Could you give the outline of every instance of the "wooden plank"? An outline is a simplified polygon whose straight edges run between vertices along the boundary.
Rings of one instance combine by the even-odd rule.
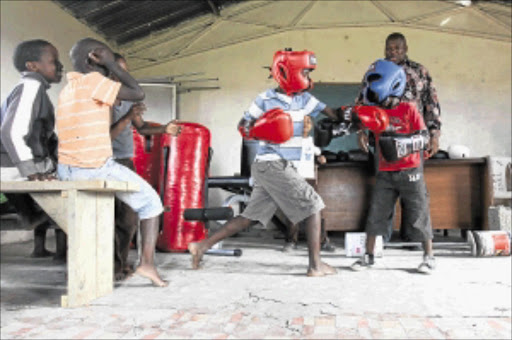
[[[96,271],[96,291],[97,297],[107,295],[113,291],[114,273],[113,263],[114,245],[114,195],[110,193],[96,193],[96,212]]]
[[[120,181],[90,180],[86,180],[82,181],[4,181],[0,183],[0,192],[10,192],[14,193],[19,192],[36,192],[59,191],[74,189],[78,190],[93,191],[138,191],[139,187],[137,184]]]
[[[96,197],[97,193],[73,190],[69,190],[67,197],[67,204],[69,208],[67,213],[68,239],[68,254],[67,258],[68,274],[68,291],[67,298],[62,301],[67,303],[66,307],[74,307],[86,305],[92,300],[97,297],[96,286],[96,269],[97,261],[96,257],[97,239],[96,231],[97,211]]]
[[[36,193],[31,193],[31,195],[34,199],[39,205],[53,220],[62,230],[68,234],[68,198],[63,196],[60,192],[38,192]]]

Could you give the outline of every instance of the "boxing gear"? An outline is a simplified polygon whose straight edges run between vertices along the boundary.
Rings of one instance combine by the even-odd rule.
[[[461,159],[470,157],[470,150],[467,146],[461,145],[450,145],[448,148],[448,155],[450,159]]]
[[[293,122],[291,116],[280,108],[274,108],[262,114],[260,118],[251,121],[244,119],[239,123],[239,130],[243,137],[247,139],[252,139],[261,140],[276,144],[280,144],[289,140],[293,135]]]
[[[379,59],[370,66],[364,77],[363,100],[366,105],[379,105],[386,106],[385,101],[390,97],[401,98],[404,92],[406,84],[406,75],[403,68],[390,61],[382,59]]]
[[[319,147],[325,147],[329,145],[333,138],[341,137],[349,134],[353,132],[351,128],[352,126],[350,121],[342,121],[344,122],[335,121],[329,118],[321,119],[315,126],[314,139],[314,144]]]
[[[333,138],[341,137],[352,133],[360,129],[367,129],[371,131],[380,133],[386,130],[389,125],[389,119],[387,114],[383,109],[373,106],[343,106],[337,109],[336,108],[337,121],[328,118],[320,120],[315,126],[315,135],[314,142],[317,147],[324,147],[330,144]]]
[[[352,116],[352,121],[358,124],[361,128],[370,130],[370,131],[378,133],[385,131],[389,125],[389,118],[385,110],[378,107],[372,106],[355,106],[351,108]]]
[[[291,51],[291,49],[285,49],[284,51],[280,50],[275,53],[273,59],[273,63],[271,69],[271,73],[273,77],[288,96],[306,90],[312,89],[313,83],[308,74],[304,70],[313,71],[316,67],[317,61],[313,52],[307,51]]]
[[[396,161],[413,153],[422,151],[426,149],[428,144],[429,139],[427,131],[420,131],[420,132],[409,136],[399,135],[381,135],[379,139],[379,146],[384,159],[389,162]]]

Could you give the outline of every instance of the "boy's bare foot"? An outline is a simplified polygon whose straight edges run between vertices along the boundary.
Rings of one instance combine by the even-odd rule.
[[[114,278],[116,282],[123,281],[127,278],[127,277],[124,272],[118,272],[114,273]]]
[[[336,269],[329,265],[323,262],[322,261],[318,269],[309,268],[307,274],[307,276],[312,277],[319,277],[327,275],[332,275],[337,273]]]
[[[329,265],[324,262],[321,262],[320,269],[325,275],[332,275],[337,273],[337,270],[333,267]]]
[[[310,268],[309,268],[306,275],[309,277],[321,277],[326,275],[322,272],[322,271]]]
[[[123,271],[123,272],[127,277],[132,275],[134,272],[134,270],[129,266],[125,266],[122,271]]]
[[[54,253],[49,251],[45,249],[40,250],[36,250],[34,249],[30,256],[30,257],[34,258],[38,258],[49,257],[54,255]]]
[[[201,260],[204,253],[204,252],[200,247],[199,243],[198,243],[193,242],[189,243],[188,248],[189,251],[192,256],[192,269],[199,269]]]
[[[141,265],[135,270],[135,274],[142,276],[151,280],[154,286],[159,287],[165,287],[169,285],[169,282],[162,279],[159,275],[154,266],[145,265]]]

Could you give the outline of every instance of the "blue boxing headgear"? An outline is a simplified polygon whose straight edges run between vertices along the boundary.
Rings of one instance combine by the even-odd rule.
[[[379,59],[371,65],[364,78],[363,98],[366,105],[378,105],[382,103],[390,97],[395,97],[400,98],[404,92],[406,84],[406,75],[403,68],[390,61],[382,59]]]

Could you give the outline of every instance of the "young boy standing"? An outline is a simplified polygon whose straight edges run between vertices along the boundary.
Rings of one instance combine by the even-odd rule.
[[[365,76],[363,95],[365,104],[383,108],[389,120],[389,126],[385,131],[375,132],[378,169],[366,225],[366,254],[352,265],[352,269],[357,271],[371,268],[374,264],[374,248],[377,235],[384,235],[391,220],[397,199],[400,197],[402,204],[402,224],[410,233],[410,239],[422,241],[424,252],[423,261],[417,269],[422,273],[429,273],[436,267],[432,249],[432,240],[433,236],[429,208],[429,198],[423,175],[423,154],[428,145],[428,132],[422,117],[414,104],[404,102],[400,103],[406,84],[406,75],[402,68],[390,61],[380,59],[371,65]]]
[[[141,191],[116,193],[117,197],[137,212],[141,226],[142,256],[135,273],[151,280],[154,285],[164,287],[169,284],[159,276],[154,263],[154,256],[159,227],[159,217],[163,210],[162,204],[158,195],[150,185],[134,172],[112,159],[112,146],[110,134],[111,118],[111,109],[116,100],[141,101],[144,97],[144,93],[136,81],[116,63],[113,53],[105,44],[90,38],[86,38],[77,42],[69,52],[75,72],[67,73],[68,83],[60,93],[57,114],[57,125],[59,133],[59,155],[58,176],[63,180],[77,180],[98,179],[127,181],[137,183]],[[112,73],[120,82],[115,82],[107,77]]]
[[[239,215],[227,222],[222,229],[203,241],[189,244],[188,248],[192,256],[192,267],[197,270],[204,253],[216,243],[258,222],[266,225],[279,207],[289,220],[294,224],[304,221],[306,229],[309,257],[307,276],[322,276],[336,273],[335,269],[320,260],[320,212],[325,206],[321,198],[292,165],[291,160],[300,158],[301,146],[297,141],[302,139],[304,117],[308,115],[314,116],[321,112],[336,117],[333,111],[320,102],[307,91],[313,85],[308,73],[316,68],[316,57],[311,51],[276,51],[271,69],[272,75],[279,85],[278,89],[270,89],[259,95],[251,105],[238,126],[244,136],[252,135],[260,140],[260,146],[251,168],[251,174],[255,181],[251,196],[246,209]],[[294,126],[280,126],[282,115],[290,114]],[[291,129],[293,136],[291,140],[280,144],[275,141],[285,137]],[[275,121],[269,121],[272,112],[277,112]],[[262,136],[256,136],[259,132],[267,136],[274,136],[269,139]]]
[[[27,180],[32,181],[56,179],[57,155],[57,137],[54,131],[55,119],[53,106],[46,91],[50,88],[50,84],[60,82],[62,77],[62,66],[57,49],[48,41],[37,39],[22,42],[16,47],[13,58],[14,65],[22,76],[20,82],[11,92],[2,105],[0,118],[1,128],[0,156],[1,166],[1,180],[6,181]],[[28,194],[5,194],[16,209],[25,225],[34,228],[34,250],[31,257],[43,257],[53,255],[45,247],[46,232],[51,223],[49,218]],[[65,236],[62,230],[56,230],[57,244],[56,260],[61,260],[65,259]]]
[[[133,160],[134,154],[133,132],[132,127],[135,127],[138,133],[144,135],[150,135],[167,133],[177,137],[182,128],[173,121],[165,125],[150,125],[141,117],[146,109],[144,103],[140,102],[135,103],[128,101],[122,101],[116,100],[113,107],[113,116],[110,132],[112,142],[113,154],[115,161],[136,172]],[[116,280],[122,280],[132,273],[131,267],[128,263],[128,255],[131,243],[138,227],[138,218],[136,212],[120,200],[116,198],[115,203],[115,245],[114,260],[115,276]],[[124,71],[129,72],[128,65],[124,57],[118,53],[114,53],[115,60]],[[119,81],[115,75],[112,75],[112,80]]]

